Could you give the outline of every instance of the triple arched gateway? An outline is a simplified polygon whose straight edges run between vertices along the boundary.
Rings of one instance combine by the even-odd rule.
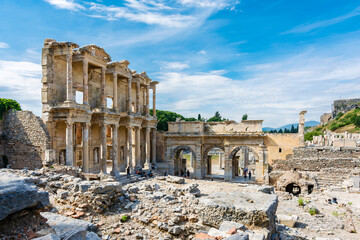
[[[262,121],[258,120],[237,122],[232,121],[215,123],[193,122],[181,122],[169,123],[169,130],[166,134],[165,138],[166,144],[166,161],[169,174],[180,175],[186,171],[190,172],[190,177],[200,179],[209,177],[214,178],[222,178],[227,181],[230,181],[241,174],[241,169],[250,168],[255,174],[256,181],[263,182],[267,172],[268,166],[268,152],[265,143],[265,135],[262,131]]]
[[[243,174],[243,172],[252,173],[252,180],[261,183],[268,183],[269,166],[275,161],[280,160],[286,160],[293,152],[294,147],[304,146],[304,126],[305,120],[304,115],[307,111],[302,111],[299,115],[299,133],[288,133],[284,134],[274,133],[264,133],[262,130],[262,120],[247,120],[236,123],[235,121],[215,122],[202,122],[198,121],[192,122],[169,122],[169,130],[165,134],[164,140],[166,149],[164,163],[158,166],[168,173],[174,175],[185,175],[189,174],[192,178],[200,179],[207,178],[218,178],[230,181]]]

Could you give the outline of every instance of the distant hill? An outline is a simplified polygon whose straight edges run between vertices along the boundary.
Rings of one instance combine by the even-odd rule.
[[[295,129],[297,127],[298,123],[292,123],[294,124],[289,124],[276,128],[269,127],[265,127],[264,126],[263,131],[268,131],[275,130],[279,131],[280,129],[284,130],[286,128],[290,130],[292,125],[294,125]],[[321,123],[317,121],[307,121],[309,122],[305,122],[305,127],[310,127],[315,126]]]

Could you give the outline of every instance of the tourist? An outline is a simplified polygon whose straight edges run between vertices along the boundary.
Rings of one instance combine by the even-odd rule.
[[[249,180],[251,180],[251,174],[252,174],[250,170],[248,174],[249,174]]]
[[[130,167],[127,167],[126,172],[127,170],[127,178],[130,178]]]
[[[247,177],[247,172],[246,173],[245,169],[243,174],[244,176],[245,181]]]
[[[180,175],[182,177],[184,177],[184,172],[181,168]]]
[[[188,169],[186,172],[188,179],[190,176],[190,171]]]

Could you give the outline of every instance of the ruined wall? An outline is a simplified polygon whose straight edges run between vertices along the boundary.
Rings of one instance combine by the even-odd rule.
[[[160,131],[156,132],[156,156],[157,162],[160,162],[165,163],[165,154],[166,150],[165,141],[165,136],[166,132],[158,132]]]
[[[49,142],[49,135],[44,124],[41,119],[29,111],[9,111],[4,117],[4,123],[3,123],[5,142],[5,148],[4,155],[6,155],[12,168],[22,168],[27,167],[28,169],[41,168],[42,166],[42,162],[45,157],[45,150]]]
[[[358,108],[360,105],[360,98],[354,98],[356,99],[351,99],[335,100],[333,104],[333,108],[332,113],[333,118],[335,118],[339,112],[345,113],[354,109]]]
[[[295,169],[304,175],[311,176],[317,183],[319,188],[328,187],[341,187],[344,181],[348,179],[350,176],[356,174],[353,172],[360,168],[360,148],[346,148],[340,149],[320,147],[314,148],[295,148],[293,155],[289,160],[276,160],[271,166],[272,171],[270,174],[270,182],[275,185],[277,178],[288,171]]]
[[[274,161],[279,160],[286,160],[288,156],[292,155],[293,153],[293,148],[295,147],[299,147],[299,137],[297,133],[286,133],[288,134],[280,133],[267,133],[265,139],[265,144],[268,150],[268,163],[271,165]]]
[[[5,139],[3,137],[3,120],[0,120],[0,168],[5,167],[7,167],[4,164],[3,159],[4,151]]]

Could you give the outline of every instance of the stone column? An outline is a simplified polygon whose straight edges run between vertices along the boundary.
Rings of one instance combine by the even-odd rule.
[[[89,100],[88,83],[88,61],[87,59],[83,59],[83,104],[89,104]]]
[[[113,73],[113,109],[117,109],[118,107],[118,96],[117,81],[117,73]]]
[[[102,67],[101,72],[101,107],[107,108],[106,103],[105,86],[105,76],[106,68],[104,67]]]
[[[152,163],[156,164],[156,128],[154,128],[152,132],[153,132],[152,137]]]
[[[144,167],[146,169],[150,169],[150,133],[151,129],[152,128],[148,127],[146,129],[146,138],[145,136],[146,142],[145,147],[146,159]]]
[[[106,132],[107,126],[106,124],[102,124],[101,127],[101,138],[100,155],[100,166],[101,172],[106,173],[107,171],[107,141]]]
[[[118,148],[118,124],[115,124],[113,127],[113,137],[112,141],[113,149],[112,147],[113,152],[112,161],[112,168],[111,175],[118,177],[119,175],[119,165]]]
[[[231,181],[232,179],[232,162],[233,160],[231,156],[230,155],[230,147],[226,145],[224,153],[225,151],[224,168],[224,180],[227,181]]]
[[[146,114],[148,117],[149,113],[149,91],[150,87],[148,84],[146,87]]]
[[[127,99],[128,97],[127,102],[127,104],[128,112],[132,112],[132,108],[131,97],[131,87],[132,79],[131,76],[128,80],[128,90]]]
[[[74,151],[73,136],[74,138],[73,130],[74,122],[66,120],[66,165],[70,166],[74,166],[75,165],[74,160]]]
[[[66,76],[67,90],[66,101],[68,102],[72,102],[74,101],[73,84],[72,65],[72,54],[66,54]]]
[[[156,85],[154,85],[153,88],[153,116],[156,116]]]
[[[141,167],[141,163],[140,161],[141,155],[140,142],[141,140],[140,135],[141,127],[136,127],[136,140],[135,138],[136,144],[135,142],[136,148],[136,153],[135,151],[136,159],[136,168]]]
[[[125,127],[127,128],[127,149],[128,147],[127,152],[127,167],[129,167],[131,171],[133,171],[132,156],[132,147],[133,149],[132,142],[132,127],[130,126]]]
[[[136,111],[139,115],[140,111],[140,82],[139,80],[135,83],[137,84],[136,91]]]
[[[304,110],[299,113],[299,124],[298,128],[299,142],[299,146],[301,147],[305,147],[304,135],[305,131],[305,115],[307,112],[308,111]]]
[[[89,143],[90,139],[89,136],[89,129],[91,125],[90,123],[84,123],[82,127],[83,127],[83,170],[85,173],[89,172],[90,159],[89,156]]]

